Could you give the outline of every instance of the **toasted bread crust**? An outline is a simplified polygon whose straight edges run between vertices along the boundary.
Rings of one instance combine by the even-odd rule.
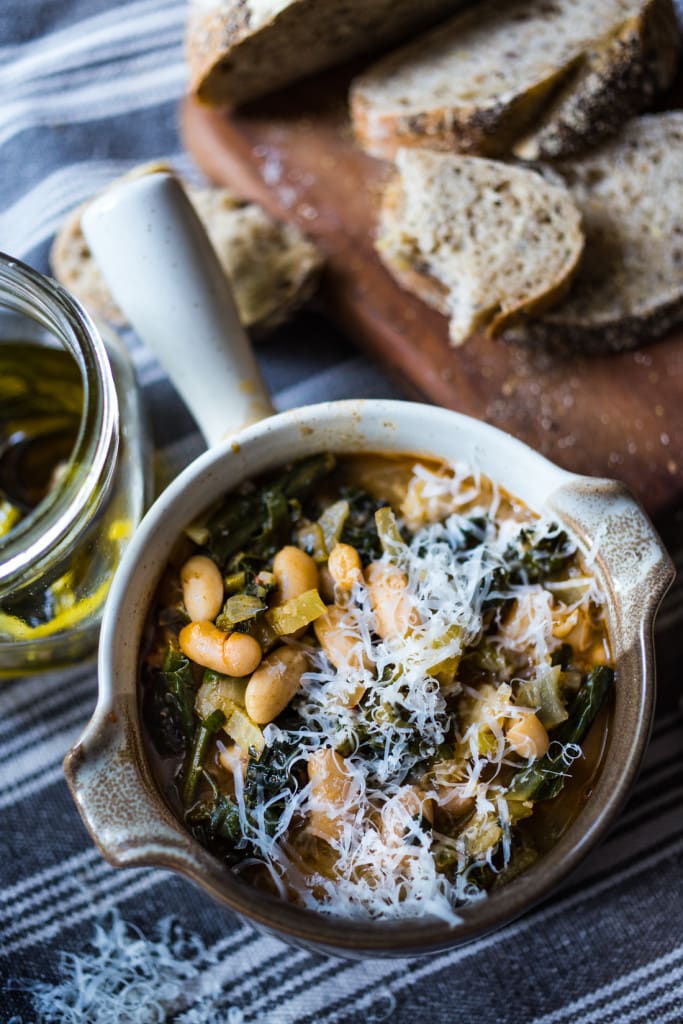
[[[550,159],[572,155],[614,133],[625,120],[646,107],[657,93],[666,88],[675,75],[680,41],[675,10],[670,0],[649,0],[640,15],[628,20],[609,38],[601,41],[584,59],[549,108],[534,133],[519,141],[513,148],[514,155],[527,160]]]
[[[199,189],[188,187],[189,198],[208,232],[226,276],[230,279],[241,321],[258,337],[283,322],[312,296],[318,282],[322,259],[316,248],[295,226],[280,223],[255,204],[245,202],[225,189]],[[55,237],[50,254],[50,263],[55,277],[79,298],[93,314],[120,327],[128,324],[124,314],[115,302],[83,236],[80,219],[90,203],[84,203],[71,212]]]
[[[600,355],[632,350],[656,341],[683,320],[683,286],[680,295],[671,297],[653,308],[599,322],[581,321],[563,321],[559,315],[543,320],[530,320],[507,327],[500,335],[504,341],[531,347],[541,347],[546,350],[561,353],[579,352],[591,355]]]
[[[390,234],[393,227],[402,221],[405,195],[400,175],[397,171],[388,181],[384,191],[379,218],[377,250],[383,263],[401,287],[415,295],[422,301],[445,316],[449,316],[451,312],[448,300],[448,290],[440,280],[431,273],[428,264],[420,254],[416,254],[415,261],[410,263],[396,259],[381,242],[382,236]],[[581,260],[582,246],[577,246],[571,263],[565,266],[562,276],[550,284],[543,294],[533,296],[501,309],[484,326],[489,337],[497,337],[504,331],[526,321],[527,317],[544,313],[562,299],[568,292]]]
[[[616,130],[627,118],[645,108],[655,94],[669,85],[675,75],[680,44],[680,35],[672,0],[646,0],[640,14],[628,19],[605,39],[597,40],[593,49],[533,88],[506,101],[480,108],[474,103],[440,107],[410,114],[376,109],[371,96],[364,93],[365,75],[361,75],[352,86],[350,103],[354,131],[359,144],[372,155],[392,161],[399,147],[426,147],[434,150],[498,157],[512,152],[526,160],[569,155]],[[400,57],[389,55],[370,69],[373,80],[388,72]],[[477,16],[476,9],[459,16],[457,22],[465,28]]]
[[[654,341],[683,320],[683,257],[681,203],[683,191],[683,111],[671,111],[632,119],[615,138],[604,143],[599,149],[552,166],[550,174],[563,176],[583,213],[587,239],[585,263],[567,300],[539,319],[510,327],[503,332],[505,340],[561,351],[579,351],[598,354],[626,350]]]
[[[410,0],[328,0],[324,12],[320,0],[293,0],[255,28],[250,0],[217,0],[210,9],[190,10],[186,33],[186,52],[190,75],[190,89],[202,101],[215,106],[235,107],[269,93],[299,78],[401,40],[407,35],[423,29],[457,9],[459,0],[422,0],[419,5]]]

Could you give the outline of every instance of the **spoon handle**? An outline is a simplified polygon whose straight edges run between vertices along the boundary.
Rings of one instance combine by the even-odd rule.
[[[157,172],[120,183],[96,200],[83,216],[83,232],[113,296],[140,337],[156,356],[191,411],[209,447],[246,425],[273,413],[271,400],[236,309],[231,289],[206,232],[179,182],[171,174]]]

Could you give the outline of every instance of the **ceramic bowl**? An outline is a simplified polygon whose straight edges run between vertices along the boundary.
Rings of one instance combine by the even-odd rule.
[[[642,509],[619,483],[568,474],[510,436],[490,426],[447,410],[409,403],[370,400],[326,403],[267,418],[201,456],[168,488],[143,521],[116,576],[105,613],[99,652],[99,700],[91,724],[66,759],[66,777],[88,828],[104,856],[116,865],[163,865],[188,876],[219,901],[269,931],[316,950],[345,955],[415,955],[454,946],[504,924],[550,892],[605,834],[631,789],[648,740],[655,694],[652,630],[656,610],[673,574],[670,562]],[[179,822],[158,789],[143,741],[138,683],[138,660],[143,624],[157,583],[178,535],[213,501],[249,478],[293,459],[322,451],[412,453],[445,460],[467,459],[535,510],[552,513],[595,557],[593,569],[606,596],[608,627],[618,673],[603,763],[589,799],[556,845],[531,868],[485,900],[461,910],[462,922],[454,927],[429,919],[382,923],[344,920],[304,910],[258,891],[241,881],[197,842]]]
[[[116,574],[104,614],[99,653],[99,697],[93,719],[64,762],[68,783],[89,831],[104,856],[116,866],[160,865],[182,873],[219,901],[263,929],[317,951],[348,956],[401,956],[430,953],[457,945],[505,924],[552,891],[606,833],[633,785],[648,740],[655,698],[653,624],[658,605],[673,577],[673,567],[643,510],[620,483],[569,474],[503,431],[455,412],[406,402],[359,400],[324,403],[268,417],[237,431],[200,457],[162,494],[142,522]],[[143,627],[157,583],[178,537],[209,505],[247,479],[295,459],[327,450],[339,453],[407,453],[446,461],[467,460],[534,510],[555,516],[588,553],[606,600],[608,626],[617,675],[604,754],[588,800],[554,846],[529,869],[484,900],[463,908],[456,926],[428,918],[387,922],[342,919],[302,909],[251,887],[201,846],[178,820],[159,789],[145,748],[138,681],[138,661]],[[166,365],[210,442],[251,416],[268,414],[269,399],[231,303],[210,245],[176,183],[164,176],[153,176],[108,197],[84,224],[88,239],[123,310]]]

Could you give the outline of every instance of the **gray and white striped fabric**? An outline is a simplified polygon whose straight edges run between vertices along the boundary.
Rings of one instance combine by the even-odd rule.
[[[104,1010],[104,997],[69,1015],[46,997],[38,1010],[26,986],[42,980],[47,990],[78,971],[63,955],[82,953],[97,921],[112,908],[150,940],[159,921],[169,915],[201,940],[195,976],[196,998],[188,989],[174,1011],[172,998],[163,1017],[149,1017],[143,1000],[126,1020],[204,1021],[349,1024],[382,1019],[411,1024],[417,1019],[436,1024],[663,1024],[683,1021],[683,722],[680,706],[680,632],[683,627],[683,587],[680,582],[661,613],[658,635],[660,686],[659,712],[646,764],[631,800],[608,839],[555,896],[509,927],[456,951],[425,960],[345,962],[318,957],[259,935],[179,877],[156,869],[114,870],[96,852],[68,795],[60,767],[65,752],[85,725],[96,700],[96,677],[92,662],[57,676],[0,683],[0,1021],[92,1021],[123,1020],[122,1011]],[[146,159],[165,158],[192,174],[176,133],[176,107],[186,84],[180,43],[185,3],[177,0],[1,0],[0,17],[0,247],[45,271],[50,238],[68,210],[127,168]],[[396,395],[386,378],[318,315],[306,314],[259,349],[263,369],[280,409],[323,398]],[[132,337],[127,337],[167,475],[174,473],[201,449],[200,438],[161,369]],[[683,510],[675,509],[659,525],[683,572]],[[80,979],[104,993],[104,979]]]

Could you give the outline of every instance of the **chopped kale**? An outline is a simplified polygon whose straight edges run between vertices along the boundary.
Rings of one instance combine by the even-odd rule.
[[[208,533],[207,549],[211,557],[225,570],[234,556],[242,551],[244,558],[256,563],[268,561],[288,538],[294,521],[300,514],[300,503],[312,493],[317,483],[331,472],[335,463],[334,455],[326,453],[299,461],[278,478],[244,493],[230,496],[211,516],[206,525]],[[243,566],[231,566],[231,572],[239,571]]]
[[[254,814],[256,808],[264,808],[264,822],[268,834],[274,835],[289,798],[294,793],[304,784],[306,775],[304,763],[300,758],[300,752],[297,743],[284,739],[273,742],[258,758],[251,753],[249,759],[244,787],[244,800],[248,813]]]
[[[381,508],[385,506],[387,502],[375,500],[369,493],[357,487],[343,487],[340,491],[340,497],[349,503],[349,512],[341,536],[342,543],[348,544],[356,548],[364,565],[381,557],[382,547],[376,528],[375,513]]]
[[[196,721],[194,713],[195,687],[189,661],[174,644],[169,644],[165,653],[162,668],[152,671],[145,687],[143,714],[158,752],[163,756],[176,755],[185,752],[195,733]]]

